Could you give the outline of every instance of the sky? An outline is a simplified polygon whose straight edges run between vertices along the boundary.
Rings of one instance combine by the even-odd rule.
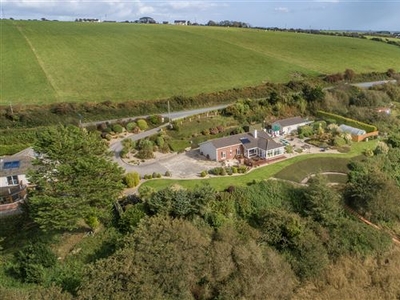
[[[180,0],[170,1],[135,0],[99,0],[95,1],[85,0],[0,0],[2,17],[18,19],[38,19],[45,18],[50,20],[73,21],[77,18],[96,18],[102,20],[127,21],[133,21],[145,16],[151,17],[160,23],[164,21],[172,22],[178,19],[204,24],[211,20],[218,22],[224,20],[239,21],[248,23],[252,26],[268,27],[337,30],[379,30],[400,31],[400,0],[377,0],[373,1],[367,0],[314,0],[302,1],[298,0],[284,1],[270,1],[266,0],[244,1],[233,0],[229,1],[218,0],[214,1],[184,1]]]

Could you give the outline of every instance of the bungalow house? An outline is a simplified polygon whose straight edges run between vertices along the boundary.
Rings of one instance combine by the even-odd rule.
[[[288,118],[286,119],[278,120],[271,124],[271,130],[274,135],[277,136],[289,134],[293,131],[297,130],[300,127],[311,123],[313,122],[298,116],[296,117]]]
[[[264,159],[270,159],[284,154],[284,145],[276,142],[268,136],[268,134],[263,131],[258,132],[256,129],[253,134],[249,133],[238,134],[208,141],[200,144],[200,153],[210,159],[216,161],[222,161],[235,158],[237,156],[242,155],[247,158],[258,157]]]
[[[23,156],[16,155],[8,157],[4,157],[0,159],[0,211],[2,211],[2,205],[7,204],[18,202],[25,199],[27,192],[27,187],[29,183],[27,179],[26,174],[28,170],[32,165],[33,157],[24,155]]]

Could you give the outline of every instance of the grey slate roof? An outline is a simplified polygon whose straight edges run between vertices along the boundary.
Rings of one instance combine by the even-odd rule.
[[[35,153],[31,147],[23,150],[11,156],[1,157],[0,158],[0,177],[12,176],[17,175],[23,175],[27,173],[28,169],[32,168],[32,164],[35,157]],[[14,168],[8,169],[4,169],[4,164],[8,162],[15,162],[17,161],[19,162],[19,166]]]
[[[221,138],[216,139],[209,141],[208,141],[205,143],[210,142],[214,145],[214,147],[218,149],[230,146],[239,145],[243,143],[240,140],[240,138],[252,138],[252,136],[251,135],[247,133],[242,133],[244,134],[238,134]]]
[[[309,122],[309,121],[298,116],[296,117],[288,118],[286,119],[278,120],[272,123],[274,124],[278,124],[282,126],[283,127],[295,125],[307,122]]]
[[[11,156],[7,157],[4,157],[0,159],[0,177],[12,176],[17,175],[22,175],[26,174],[28,170],[32,167],[33,158],[28,156]],[[19,162],[19,166],[14,168],[6,169],[4,167],[5,163],[12,162],[16,162],[18,161]]]
[[[277,149],[275,148],[283,147],[283,145],[274,141],[274,140],[270,138],[268,134],[263,131],[257,131],[257,138],[254,137],[254,134],[248,133],[244,133],[230,136],[212,140],[204,143],[211,142],[216,149],[218,149],[242,144],[246,149],[259,148],[266,150]],[[246,142],[243,141],[246,140]]]

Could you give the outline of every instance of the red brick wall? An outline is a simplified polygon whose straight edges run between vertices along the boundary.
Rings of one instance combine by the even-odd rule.
[[[233,159],[237,154],[237,149],[240,149],[240,153],[243,154],[243,152],[242,145],[237,145],[233,146],[229,146],[224,148],[221,148],[217,149],[217,161],[220,161],[228,159]],[[225,152],[226,157],[224,157],[222,156],[222,152]]]

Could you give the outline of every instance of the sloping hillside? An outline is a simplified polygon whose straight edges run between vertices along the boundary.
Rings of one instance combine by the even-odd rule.
[[[2,68],[0,106],[10,103],[43,103],[67,101],[116,101],[163,98],[174,95],[192,95],[238,87],[257,85],[265,81],[287,81],[297,73],[312,74],[343,72],[347,67],[359,72],[385,71],[389,68],[400,68],[399,52],[400,48],[372,41],[342,37],[323,36],[303,34],[270,32],[259,30],[162,25],[21,21],[0,20],[2,34],[0,47]]]

